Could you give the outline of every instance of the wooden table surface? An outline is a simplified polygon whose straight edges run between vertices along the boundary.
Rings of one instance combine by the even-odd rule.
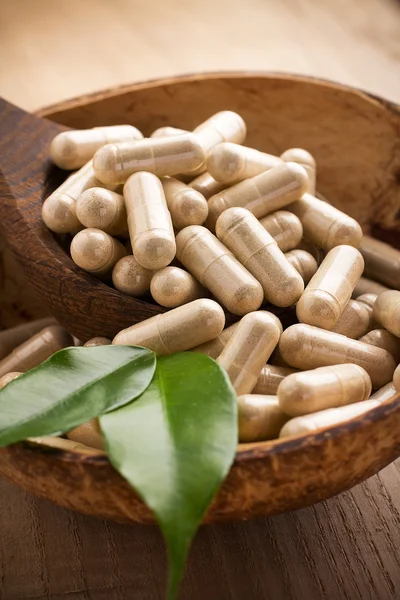
[[[236,69],[287,71],[322,76],[358,86],[400,103],[400,4],[395,0],[208,0],[199,3],[192,0],[69,0],[65,2],[50,0],[6,0],[0,3],[0,93],[9,100],[30,111],[50,103],[110,86],[179,73]],[[326,502],[291,514],[244,523],[202,527],[193,546],[182,590],[181,600],[399,600],[400,592],[400,462],[394,463],[359,487]],[[166,565],[162,539],[156,528],[140,526],[130,527],[103,522],[64,510],[25,493],[6,481],[0,481],[0,597],[5,600],[54,600],[64,598],[75,600],[162,600]]]

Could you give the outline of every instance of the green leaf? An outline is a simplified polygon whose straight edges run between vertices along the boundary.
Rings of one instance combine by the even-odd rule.
[[[235,393],[225,372],[209,356],[192,353],[180,353],[157,359],[157,367],[153,381],[140,398],[118,410],[101,417],[100,423],[110,460],[114,466],[135,489],[155,515],[166,541],[170,565],[170,572],[167,598],[171,600],[176,597],[190,543],[211,501],[229,469],[235,455],[237,440],[237,402]]]
[[[103,346],[87,348],[77,347],[64,349],[56,353],[37,367],[27,372],[11,382],[0,391],[0,446],[5,446],[32,437],[48,435],[59,435],[103,413],[122,406],[139,396],[149,384],[154,374],[156,361],[154,353],[142,347],[122,346]]]

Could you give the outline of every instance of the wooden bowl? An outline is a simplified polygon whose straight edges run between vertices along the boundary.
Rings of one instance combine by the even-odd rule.
[[[147,135],[155,128],[168,124],[190,129],[213,113],[225,109],[237,110],[249,124],[246,144],[278,155],[288,147],[301,146],[307,148],[318,160],[318,189],[331,202],[360,221],[365,230],[399,245],[400,217],[400,155],[398,151],[400,112],[394,105],[355,89],[314,79],[282,75],[235,73],[191,76],[139,84],[84,97],[42,110],[39,114],[67,127],[82,128],[106,124],[133,123]],[[284,440],[239,446],[234,465],[208,512],[206,522],[248,518],[257,515],[269,515],[302,507],[330,497],[349,488],[375,473],[400,455],[400,394],[394,399],[345,424],[313,434]],[[73,453],[22,443],[0,450],[0,474],[24,488],[68,508],[122,522],[152,522],[152,516],[131,488],[112,468],[106,457]],[[76,335],[85,338],[95,334],[112,335],[119,329],[154,313],[157,307],[127,297],[81,273],[72,263],[60,245],[38,221],[36,205],[32,200],[28,201],[30,224],[21,224],[25,235],[30,239],[32,256],[27,257],[17,241],[11,244],[33,285],[57,317]],[[55,185],[56,174],[47,164],[43,181],[46,193]],[[45,289],[58,274],[62,298],[51,297]],[[125,312],[118,315],[111,302],[119,306],[123,297]],[[50,277],[45,268],[52,255],[54,267]],[[38,266],[44,266],[44,276],[39,275]],[[100,306],[106,298],[112,304]],[[92,299],[86,292],[90,283]]]

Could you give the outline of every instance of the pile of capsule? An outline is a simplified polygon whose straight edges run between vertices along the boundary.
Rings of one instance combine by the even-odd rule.
[[[246,127],[242,117],[228,110],[216,114],[190,132],[165,126],[145,139],[137,129],[129,125],[63,132],[52,141],[51,156],[58,167],[77,170],[44,202],[42,215],[47,226],[56,233],[72,233],[71,257],[78,266],[105,280],[111,280],[118,290],[136,297],[149,293],[158,304],[173,309],[119,332],[112,343],[142,345],[161,355],[187,350],[206,353],[216,359],[227,372],[238,395],[240,442],[260,441],[312,431],[357,416],[393,396],[399,383],[400,341],[400,251],[364,234],[356,220],[316,196],[316,162],[305,149],[291,148],[278,157],[244,146]],[[279,318],[267,310],[259,310],[261,306],[295,307],[298,323],[283,331]],[[225,329],[225,309],[242,319]]]

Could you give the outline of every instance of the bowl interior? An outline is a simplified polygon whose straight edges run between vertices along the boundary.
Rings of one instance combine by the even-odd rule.
[[[125,123],[132,123],[148,135],[156,128],[167,125],[190,129],[217,111],[228,109],[240,112],[248,126],[247,145],[278,155],[289,147],[304,147],[316,157],[318,169],[317,178],[318,190],[333,204],[358,220],[368,232],[372,229],[376,235],[400,246],[399,184],[400,180],[400,155],[396,150],[400,125],[400,114],[394,106],[354,89],[326,82],[284,75],[240,74],[216,74],[207,76],[193,76],[134,85],[67,102],[42,110],[39,114],[69,127],[80,128]],[[400,398],[389,403],[354,421],[308,437],[240,446],[235,464],[221,493],[213,505],[209,519],[242,518],[257,514],[268,514],[299,507],[333,495],[374,473],[400,453],[389,421],[399,424]],[[149,520],[149,516],[137,498],[114,473],[105,457],[87,457],[59,452],[46,453],[22,445],[18,449],[1,451],[0,471],[30,490],[50,498],[65,506],[119,520]],[[86,481],[76,486],[76,464]],[[49,475],[36,478],[37,468],[44,470],[49,467]],[[372,437],[375,442],[374,452],[367,443]],[[112,481],[114,491],[103,489]],[[92,492],[86,497],[89,482]],[[28,459],[33,466],[26,469]],[[57,485],[52,492],[51,481]]]

